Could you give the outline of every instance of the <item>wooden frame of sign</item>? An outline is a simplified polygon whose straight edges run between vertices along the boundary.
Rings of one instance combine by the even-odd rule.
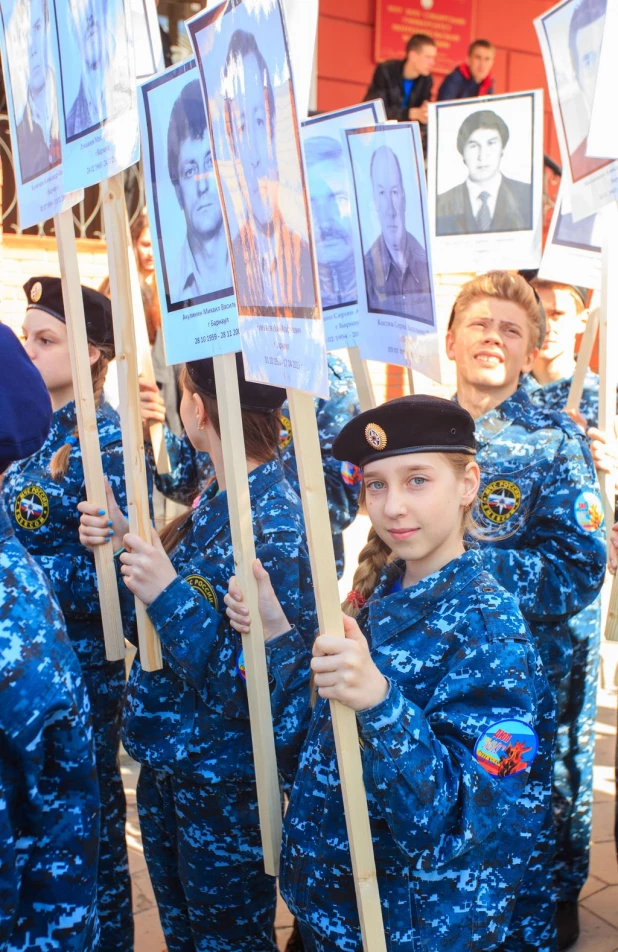
[[[68,209],[54,216],[55,230],[58,252],[77,420],[87,498],[102,509],[107,509],[104,477],[99,440],[85,320],[72,211]],[[109,661],[122,660],[126,654],[116,573],[111,544],[95,547],[94,555],[106,655]]]
[[[115,345],[118,374],[123,451],[129,524],[131,531],[147,541],[151,541],[149,501],[140,407],[137,352],[133,314],[133,300],[130,272],[130,257],[133,253],[127,234],[127,220],[123,177],[121,173],[105,180],[103,187],[103,208],[109,268]],[[161,648],[159,639],[147,615],[145,605],[137,598],[135,600],[140,662],[144,671],[153,671],[162,668]]]
[[[618,230],[616,224],[618,205],[603,209],[604,222],[602,250],[602,281],[599,332],[599,429],[605,433],[609,442],[614,439],[614,424],[616,412],[616,396],[618,373],[615,356],[618,351],[618,337],[616,321],[618,310]],[[609,535],[615,520],[615,474],[599,474],[606,526]],[[605,638],[610,641],[618,641],[618,576],[614,576],[611,586],[605,631]]]
[[[282,826],[282,812],[270,699],[266,654],[261,620],[259,615],[257,583],[253,574],[253,565],[256,557],[251,506],[235,353],[213,357],[229,517],[234,557],[234,570],[250,612],[252,628],[250,636],[243,638],[246,682],[261,834],[265,872],[273,876],[278,876]]]
[[[320,632],[344,638],[334,553],[314,403],[312,395],[288,388],[288,400],[314,587]],[[386,946],[361,758],[356,716],[352,709],[333,700],[330,706],[344,806],[364,952],[385,952]]]
[[[573,409],[578,411],[581,403],[585,378],[590,362],[594,345],[599,327],[599,309],[595,308],[589,314],[581,341],[575,369],[568,395],[565,410]]]
[[[372,382],[369,371],[367,361],[361,357],[359,346],[348,347],[348,352],[351,366],[357,389],[360,407],[362,412],[376,407],[376,400]]]

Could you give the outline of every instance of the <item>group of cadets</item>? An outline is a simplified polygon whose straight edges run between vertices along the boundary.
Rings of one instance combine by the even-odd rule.
[[[255,564],[285,818],[279,887],[296,920],[295,949],[358,952],[362,946],[328,699],[355,710],[388,950],[554,952],[577,937],[577,899],[588,872],[596,684],[600,634],[599,596],[607,562],[605,531],[595,469],[614,466],[597,418],[598,380],[589,373],[577,421],[563,412],[574,366],[573,349],[585,302],[575,289],[494,271],[464,285],[453,307],[446,344],[458,376],[454,399],[410,395],[359,414],[353,378],[340,358],[329,355],[330,399],[316,403],[335,551],[343,569],[342,532],[362,506],[372,525],[343,608],[345,640],[317,630],[314,595],[285,391],[246,381],[240,356],[237,366],[256,550]],[[188,363],[181,373],[183,436],[165,431],[172,472],[151,477],[160,491],[189,507],[147,542],[130,533],[127,521],[119,418],[103,397],[104,374],[113,355],[110,304],[102,294],[82,289],[107,497],[105,512],[86,500],[60,280],[38,276],[25,284],[24,350],[10,330],[0,327],[0,658],[0,950],[132,950],[133,938],[118,740],[140,765],[137,800],[146,859],[169,952],[273,952],[276,890],[262,863],[242,642],[252,622],[235,577],[212,359]],[[92,550],[103,544],[113,548],[126,639],[137,643],[133,596],[143,602],[162,644],[163,669],[145,672],[136,653],[125,689],[123,663],[106,661]],[[146,384],[142,389],[143,422],[165,419],[158,393]]]

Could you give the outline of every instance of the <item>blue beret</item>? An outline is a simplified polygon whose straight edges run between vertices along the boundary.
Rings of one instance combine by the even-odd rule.
[[[474,420],[466,410],[453,401],[427,395],[410,395],[388,401],[374,409],[362,413],[348,422],[333,442],[331,455],[337,460],[350,462],[361,468],[372,460],[399,455],[426,452],[440,452],[463,453],[473,455],[476,451]]]
[[[45,441],[51,424],[52,410],[49,394],[41,376],[11,328],[0,324],[0,472],[4,471],[11,462],[28,457],[38,451]]]

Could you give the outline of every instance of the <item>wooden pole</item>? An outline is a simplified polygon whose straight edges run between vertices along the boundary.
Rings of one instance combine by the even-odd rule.
[[[359,347],[355,346],[348,348],[348,352],[353,373],[357,389],[361,411],[372,409],[376,407],[377,403],[367,362],[361,357]]]
[[[266,658],[262,626],[259,614],[257,583],[253,575],[253,564],[256,557],[241,410],[237,380],[236,355],[232,353],[213,358],[230,525],[234,556],[235,573],[250,611],[253,626],[250,636],[243,638],[246,680],[261,832],[265,872],[272,876],[278,876],[282,825],[282,815]]]
[[[54,220],[60,267],[62,288],[80,444],[87,498],[102,509],[107,509],[103,467],[101,457],[83,303],[72,213],[70,208],[54,216]],[[121,660],[126,655],[116,573],[111,544],[95,547],[94,555],[106,655],[109,661]]]
[[[583,393],[584,381],[589,365],[599,326],[599,309],[595,308],[589,314],[581,342],[575,370],[567,399],[566,409],[579,410]]]
[[[313,397],[309,394],[289,389],[288,398],[307,534],[320,633],[344,637],[337,578]],[[386,946],[363,774],[355,711],[337,702],[329,702],[333,726],[359,916],[365,952],[385,952]]]
[[[121,420],[128,514],[131,531],[150,543],[151,537],[148,490],[143,442],[139,392],[137,353],[133,316],[133,304],[130,274],[130,257],[133,253],[127,238],[125,201],[123,177],[121,173],[105,180],[103,206],[107,245],[120,401],[119,409]],[[141,665],[146,672],[162,668],[161,649],[159,639],[147,615],[145,605],[136,597],[136,616]]]
[[[409,394],[414,396],[415,392],[413,373],[412,369],[408,367],[407,372],[409,388]]]
[[[618,376],[616,356],[618,352],[618,335],[616,331],[616,315],[618,311],[618,231],[616,223],[617,206],[610,206],[603,210],[602,279],[599,333],[599,429],[603,431],[609,441],[614,439],[614,424],[616,412],[616,395]],[[615,474],[600,473],[599,478],[608,534],[615,520]],[[618,641],[618,577],[614,576],[611,586],[605,631],[606,640]]]

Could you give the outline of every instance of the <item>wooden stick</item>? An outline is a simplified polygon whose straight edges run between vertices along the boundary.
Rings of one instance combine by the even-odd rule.
[[[408,367],[407,372],[409,387],[409,394],[414,396],[415,392],[413,373],[412,369]]]
[[[313,397],[308,394],[289,389],[288,398],[309,549],[320,632],[344,637],[337,578]],[[333,726],[359,916],[365,952],[385,952],[386,946],[365,789],[364,785],[356,717],[352,709],[337,702],[329,702]]]
[[[133,252],[129,257],[129,264],[134,317],[136,329],[136,336],[138,347],[138,366],[141,376],[147,383],[156,384],[153,362],[148,335],[142,295],[135,255]],[[152,447],[157,471],[159,475],[169,474],[172,470],[165,440],[163,423],[154,422],[149,425],[150,440]],[[132,249],[132,242],[129,223],[127,215],[126,225],[128,246]]]
[[[359,347],[355,346],[348,348],[348,352],[353,374],[355,379],[361,411],[372,409],[376,407],[377,403],[367,362],[361,357]]]
[[[229,516],[234,555],[235,573],[248,605],[252,622],[251,636],[243,639],[247,691],[265,872],[272,876],[278,876],[282,825],[282,815],[266,656],[262,627],[258,609],[258,589],[253,573],[253,564],[256,557],[250,497],[236,366],[236,355],[231,353],[214,358],[214,366]]]
[[[599,326],[599,309],[595,308],[589,315],[581,342],[575,370],[567,399],[566,409],[571,409],[579,411],[582,397],[585,378],[590,362],[591,357]]]
[[[60,267],[62,288],[78,428],[87,499],[102,509],[107,510],[107,504],[98,432],[82,294],[72,213],[70,208],[54,216],[54,220]],[[116,573],[111,544],[95,547],[94,555],[106,655],[109,661],[121,660],[126,656]]]
[[[148,489],[141,420],[137,358],[129,261],[133,253],[127,238],[123,174],[105,180],[103,206],[109,267],[115,344],[119,386],[120,406],[128,515],[131,531],[150,543],[151,537]],[[159,639],[147,615],[145,605],[136,597],[136,616],[141,665],[146,672],[162,668],[161,649]]]
[[[614,425],[616,410],[616,395],[618,372],[616,361],[618,338],[615,330],[618,305],[618,238],[616,222],[617,207],[611,206],[603,210],[602,280],[599,333],[599,429],[605,433],[608,440],[614,440]],[[599,478],[608,534],[615,520],[615,474],[600,473]],[[605,631],[605,637],[610,641],[618,641],[618,578],[614,576],[611,586]]]

